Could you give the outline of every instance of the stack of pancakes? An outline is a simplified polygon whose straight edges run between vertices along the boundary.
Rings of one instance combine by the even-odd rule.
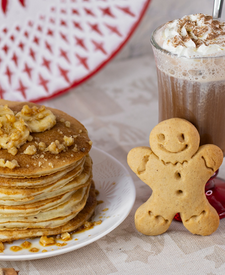
[[[31,132],[27,141],[23,144],[17,147],[17,153],[12,154],[8,149],[0,149],[0,160],[3,163],[9,162],[18,164],[14,167],[0,166],[0,241],[4,242],[13,240],[46,235],[55,235],[75,230],[91,217],[96,206],[96,201],[94,184],[92,178],[92,161],[89,154],[92,145],[85,128],[80,122],[63,112],[52,108],[45,108],[52,112],[55,117],[55,125],[49,129],[39,132]],[[0,101],[0,105],[7,105],[13,111],[15,115],[19,113],[26,104],[31,108],[36,105],[29,103],[22,103]],[[57,151],[57,145],[55,151],[47,150],[52,143],[61,145],[64,144],[62,149]],[[35,151],[30,154],[25,153],[27,148],[35,148]],[[66,144],[65,139],[70,139],[70,143]]]

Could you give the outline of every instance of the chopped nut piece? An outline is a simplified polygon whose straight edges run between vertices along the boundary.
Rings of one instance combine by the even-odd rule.
[[[90,228],[92,224],[90,223],[92,222],[86,221],[85,221],[83,225],[85,229],[86,228]]]
[[[79,133],[82,133],[82,130],[80,128]]]
[[[37,147],[36,149],[35,145],[29,145],[24,152],[24,154],[30,155],[34,155],[37,151]]]
[[[6,168],[4,167],[6,167],[10,169],[14,169],[15,167],[19,167],[19,165],[17,161],[16,160],[8,161],[10,160],[5,161],[4,159],[0,159],[0,167]]]
[[[15,116],[13,115],[15,114],[6,114],[6,117],[9,122],[14,123],[16,120]]]
[[[0,144],[1,148],[6,149],[7,149],[9,153],[15,154],[15,149],[9,150],[14,147],[18,148],[26,142],[28,138],[30,133],[28,128],[23,119],[16,117],[11,109],[9,109],[7,105],[3,106],[0,106],[0,135],[1,133]]]
[[[8,148],[8,152],[13,155],[16,155],[18,151],[19,150],[15,147],[13,147],[9,149]]]
[[[70,128],[71,123],[69,121],[65,121],[65,126],[69,128]]]
[[[55,239],[52,237],[42,236],[40,239],[40,244],[44,246],[53,245],[55,244]]]
[[[60,122],[64,123],[62,122],[65,122],[65,119],[61,118],[60,121]]]
[[[61,134],[63,134],[63,133],[60,129],[56,130]]]
[[[91,144],[92,146],[93,142],[91,140],[88,142],[90,146]]]
[[[43,151],[46,149],[46,144],[44,142],[40,142],[38,145],[40,150]]]
[[[78,148],[76,143],[73,149],[71,149],[75,152],[78,152]]]
[[[74,144],[74,138],[72,137],[63,136],[65,137],[62,139],[64,139],[64,143],[66,146],[70,146]]]
[[[33,136],[29,135],[28,140],[28,141],[32,141],[33,140]]]
[[[61,238],[63,241],[67,241],[71,240],[71,235],[67,232],[62,234],[61,233]]]
[[[51,162],[47,164],[52,168],[54,167],[52,163]]]
[[[65,147],[62,143],[61,145],[57,139],[56,141],[51,143],[47,148],[46,150],[52,153],[53,154],[58,154],[65,149]]]
[[[0,252],[1,254],[4,250],[4,245],[1,241],[0,243]]]

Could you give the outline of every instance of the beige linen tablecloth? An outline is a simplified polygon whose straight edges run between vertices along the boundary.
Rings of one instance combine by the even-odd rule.
[[[134,206],[126,220],[112,232],[92,244],[63,255],[40,260],[13,262],[0,262],[0,267],[12,267],[20,271],[19,275],[50,275],[63,274],[67,275],[80,274],[169,274],[203,274],[212,275],[225,273],[225,220],[221,220],[218,230],[210,236],[206,237],[191,235],[180,222],[173,222],[167,233],[159,236],[151,237],[142,235],[136,231],[133,219],[136,209],[149,198],[151,192],[149,187],[138,179],[130,170],[126,162],[127,153],[131,148],[142,145],[148,146],[148,139],[150,131],[158,123],[157,106],[157,81],[154,60],[149,41],[150,32],[158,25],[186,14],[198,12],[211,13],[212,1],[208,0],[191,1],[181,0],[153,0],[146,15],[134,36],[118,56],[98,74],[81,86],[58,98],[43,102],[46,105],[63,110],[81,121],[86,127],[93,142],[94,146],[107,152],[120,161],[129,171],[134,181],[137,194]],[[223,165],[219,174],[225,178],[225,169]]]

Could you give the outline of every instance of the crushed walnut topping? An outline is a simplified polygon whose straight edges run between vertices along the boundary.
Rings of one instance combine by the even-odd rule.
[[[39,239],[41,240],[39,241],[42,246],[54,245],[56,242],[54,238],[52,237],[43,236]]]
[[[15,147],[13,147],[9,149],[8,148],[8,152],[13,155],[16,155],[18,151],[19,150]]]
[[[36,149],[35,145],[30,145],[25,149],[24,154],[30,155],[34,155],[37,151],[37,147]]]
[[[63,241],[67,241],[71,240],[71,235],[67,232],[61,234],[61,238]]]
[[[32,141],[33,140],[33,136],[29,135],[28,140],[28,141]]]
[[[50,163],[47,164],[52,168],[54,167],[51,161]]]
[[[58,154],[65,149],[65,146],[63,144],[59,144],[61,143],[57,140],[53,142],[45,149],[48,151],[52,153],[53,154]]]
[[[0,159],[0,167],[6,168],[5,167],[10,169],[14,169],[15,167],[19,167],[19,165],[17,161],[15,160],[10,161],[8,160],[5,161],[4,159]]]
[[[39,148],[42,152],[43,151],[46,149],[46,144],[44,142],[39,142],[41,143],[38,143]]]
[[[75,138],[71,137],[64,136],[63,141],[64,139],[64,144],[69,147],[70,146],[74,144],[74,139]]]
[[[18,148],[26,142],[30,133],[28,128],[23,119],[19,118],[16,117],[11,109],[9,109],[7,105],[3,106],[0,106],[0,148],[7,149],[10,153],[14,154],[17,153],[15,149],[9,150],[14,147]]]
[[[72,151],[77,152],[78,152],[78,147],[76,143],[74,147],[72,150]]]
[[[69,128],[70,128],[71,124],[69,121],[65,121],[65,126]]]

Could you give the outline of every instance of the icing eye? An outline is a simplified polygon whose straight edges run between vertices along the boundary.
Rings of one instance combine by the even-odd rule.
[[[179,136],[178,134],[178,139],[180,143],[181,141],[181,143],[185,142],[185,137],[183,133],[182,132]]]
[[[158,135],[158,141],[160,142],[164,142],[165,140],[165,135],[161,133]]]

